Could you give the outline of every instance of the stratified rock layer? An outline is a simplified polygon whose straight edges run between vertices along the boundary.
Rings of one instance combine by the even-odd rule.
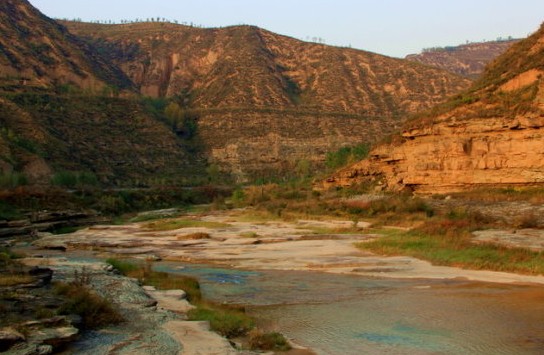
[[[401,136],[394,137],[394,143],[381,145],[372,151],[369,159],[340,171],[325,182],[325,186],[345,186],[371,179],[378,180],[390,189],[410,188],[422,192],[445,192],[485,186],[524,186],[544,183],[544,83],[544,26],[531,37],[514,45],[511,49],[489,66],[482,79],[469,91],[457,97],[452,101],[408,123]]]

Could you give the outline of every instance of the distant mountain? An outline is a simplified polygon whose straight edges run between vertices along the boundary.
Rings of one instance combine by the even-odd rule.
[[[544,24],[537,32],[528,38],[512,45],[510,49],[489,65],[480,80],[469,90],[406,123],[402,134],[393,136],[390,143],[380,145],[372,151],[370,159],[355,164],[338,172],[326,182],[327,186],[341,186],[369,180],[379,181],[383,186],[394,190],[406,188],[422,192],[444,192],[492,186],[527,186],[544,184],[544,137],[542,133],[544,126]]]
[[[272,33],[256,27],[240,26],[217,29],[204,29],[165,23],[141,23],[118,25],[106,25],[71,22],[63,22],[71,32],[86,40],[96,51],[106,56],[123,70],[143,95],[171,98],[185,109],[197,111],[200,133],[210,160],[225,170],[234,172],[239,177],[267,174],[263,170],[290,170],[301,159],[309,160],[316,165],[322,164],[325,152],[336,149],[343,145],[371,141],[393,128],[407,114],[430,107],[469,85],[470,81],[438,69],[358,50],[308,43]]]
[[[513,39],[507,40],[473,43],[458,46],[442,47],[428,49],[419,54],[413,54],[406,56],[406,59],[446,70],[453,73],[473,79],[477,79],[483,72],[487,64],[495,59],[506,51],[511,46],[520,40]]]

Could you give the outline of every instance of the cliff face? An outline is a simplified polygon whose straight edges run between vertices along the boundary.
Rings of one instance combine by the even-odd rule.
[[[168,98],[175,101],[185,110],[196,112],[199,133],[210,161],[241,179],[250,176],[259,176],[272,169],[288,170],[299,160],[309,160],[315,166],[321,165],[327,152],[346,145],[372,141],[398,126],[399,116],[429,107],[469,86],[469,81],[441,70],[414,63],[357,50],[307,43],[250,26],[242,26],[219,29],[202,29],[164,23],[146,23],[118,25],[104,25],[66,22],[70,31],[85,39],[89,45],[123,69],[143,95]]]
[[[486,65],[508,50],[511,46],[520,40],[515,39],[511,40],[497,41],[477,43],[472,43],[458,46],[432,49],[423,52],[419,54],[413,54],[406,56],[406,59],[446,70],[450,72],[470,78],[476,79],[484,72]]]
[[[484,186],[532,185],[544,183],[544,81],[544,26],[528,39],[516,44],[488,67],[482,78],[471,90],[407,123],[401,135],[393,138],[394,143],[382,145],[373,150],[369,159],[340,171],[325,182],[325,186],[348,185],[363,181],[378,180],[389,189],[411,188],[416,191],[437,193]]]

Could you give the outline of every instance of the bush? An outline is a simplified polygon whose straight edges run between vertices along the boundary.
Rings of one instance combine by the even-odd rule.
[[[281,334],[276,332],[268,333],[264,333],[257,329],[253,329],[249,334],[249,345],[252,350],[284,351],[287,351],[291,349],[291,347],[285,337]]]
[[[111,302],[105,299],[88,289],[87,285],[62,283],[55,284],[55,292],[59,295],[65,296],[66,300],[59,310],[59,314],[67,315],[74,314],[81,316],[82,320],[82,327],[86,329],[94,329],[113,324],[118,324],[122,322],[123,318],[114,307]]]
[[[0,188],[14,188],[19,186],[26,185],[28,184],[28,180],[24,174],[15,172],[10,172],[12,173],[4,173],[0,175]]]
[[[55,173],[51,180],[52,185],[68,188],[72,188],[84,186],[94,186],[98,185],[98,180],[95,174],[88,172],[62,171]]]
[[[326,166],[331,170],[335,170],[344,166],[348,164],[356,162],[364,159],[367,157],[371,147],[367,144],[361,144],[351,147],[343,147],[338,150],[334,152],[328,152],[326,155]]]

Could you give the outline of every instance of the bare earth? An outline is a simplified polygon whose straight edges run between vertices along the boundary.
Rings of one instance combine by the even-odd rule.
[[[133,224],[120,226],[97,226],[88,228],[69,235],[46,236],[36,243],[41,247],[65,246],[69,249],[84,249],[145,258],[155,258],[200,263],[209,263],[236,268],[280,270],[302,270],[351,274],[375,277],[452,279],[457,278],[479,281],[503,283],[533,283],[544,284],[544,276],[531,276],[500,272],[468,270],[453,267],[433,266],[428,262],[409,257],[384,257],[356,249],[353,243],[371,240],[380,236],[369,234],[342,234],[328,233],[327,230],[337,230],[354,226],[352,221],[312,221],[302,220],[289,222],[281,221],[257,222],[244,220],[238,211],[229,211],[187,216],[181,218],[209,222],[220,222],[226,226],[218,228],[186,228],[168,231],[154,231],[145,228],[146,223]],[[205,239],[189,240],[182,237],[193,233],[208,233],[211,238]],[[358,227],[368,226],[363,222],[359,222]]]

